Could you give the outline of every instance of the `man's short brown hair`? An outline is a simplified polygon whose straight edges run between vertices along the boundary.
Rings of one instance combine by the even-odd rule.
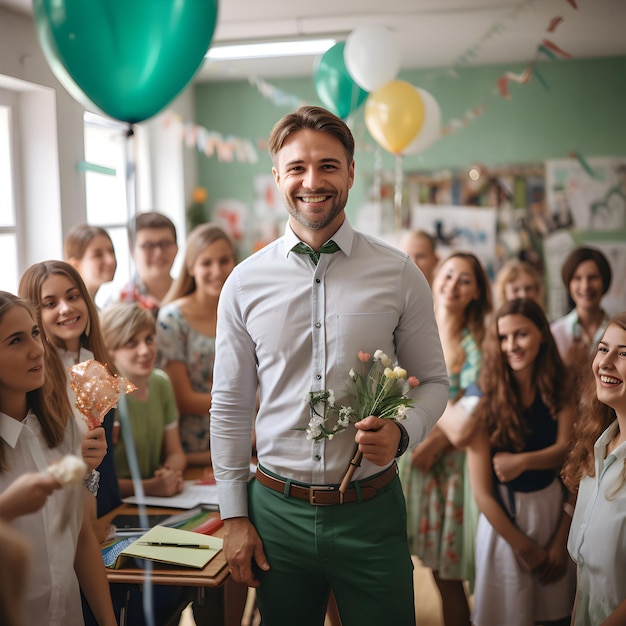
[[[307,129],[327,133],[339,140],[343,146],[347,157],[348,166],[352,163],[354,156],[354,138],[348,126],[338,117],[322,107],[310,106],[302,106],[295,112],[286,115],[276,123],[270,134],[268,145],[268,150],[275,167],[277,162],[277,155],[290,135],[297,131]]]

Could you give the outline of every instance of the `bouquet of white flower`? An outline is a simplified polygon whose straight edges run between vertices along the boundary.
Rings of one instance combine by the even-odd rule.
[[[310,421],[306,429],[307,439],[318,441],[324,438],[331,440],[335,435],[346,430],[349,424],[359,421],[371,415],[384,419],[402,420],[406,418],[407,411],[415,402],[406,395],[410,389],[419,385],[418,379],[413,376],[408,376],[406,370],[396,364],[393,368],[391,360],[382,350],[376,350],[372,357],[370,353],[359,351],[360,371],[349,370],[349,394],[352,405],[336,407],[334,390],[323,390],[309,392]],[[355,470],[360,464],[362,456],[358,449],[350,464],[339,490],[344,492]]]

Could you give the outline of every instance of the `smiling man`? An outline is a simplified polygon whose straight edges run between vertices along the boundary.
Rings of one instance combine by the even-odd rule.
[[[264,624],[322,626],[330,590],[334,592],[344,626],[392,624],[402,626],[415,624],[411,560],[407,545],[405,504],[394,459],[421,441],[439,417],[446,405],[448,381],[434,316],[431,292],[423,275],[404,253],[376,239],[354,231],[344,211],[354,176],[354,140],[347,124],[321,107],[304,107],[278,121],[268,139],[274,178],[290,217],[283,236],[237,266],[225,283],[219,302],[211,419],[211,447],[225,534],[224,551],[234,580],[255,587]],[[357,365],[357,353],[383,351],[422,382],[410,395],[416,401],[402,424],[370,415],[333,439],[307,440],[310,392],[334,389],[338,404],[347,404],[348,372]],[[255,479],[249,483],[250,443],[258,389],[259,406],[255,426],[259,467]],[[338,489],[357,445],[364,457],[344,495]]]

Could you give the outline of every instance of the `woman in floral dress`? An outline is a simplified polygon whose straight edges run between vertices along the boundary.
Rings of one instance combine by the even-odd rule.
[[[473,581],[473,539],[478,514],[469,486],[464,452],[455,449],[439,427],[435,426],[427,438],[402,459],[401,476],[407,501],[408,531],[411,552],[419,557],[425,566],[431,568],[442,599],[444,621],[447,626],[470,625],[469,610],[463,580]],[[486,318],[491,310],[491,296],[488,278],[481,264],[473,254],[456,251],[440,265],[433,282],[435,313],[450,380],[449,408],[460,399],[467,388],[476,381],[481,360],[480,351]]]
[[[169,376],[173,385],[180,416],[180,434],[188,465],[210,465],[209,411],[211,407],[211,390],[215,349],[215,336],[218,299],[223,285],[236,263],[234,246],[225,231],[213,224],[203,224],[193,229],[187,241],[184,265],[179,276],[166,296],[158,313],[157,334],[157,343],[159,351],[159,365]]]

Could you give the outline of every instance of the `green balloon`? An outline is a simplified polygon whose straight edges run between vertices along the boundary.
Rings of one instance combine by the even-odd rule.
[[[336,44],[326,51],[319,61],[314,73],[315,88],[319,98],[325,106],[339,117],[345,119],[364,102],[369,93],[356,84],[350,75],[345,65],[344,58],[345,41]]]
[[[218,0],[33,0],[34,21],[41,46],[51,69],[70,94],[88,108],[94,105],[112,118],[132,123],[143,121],[155,115],[177,96],[190,81],[200,66],[211,42],[217,18]]]

